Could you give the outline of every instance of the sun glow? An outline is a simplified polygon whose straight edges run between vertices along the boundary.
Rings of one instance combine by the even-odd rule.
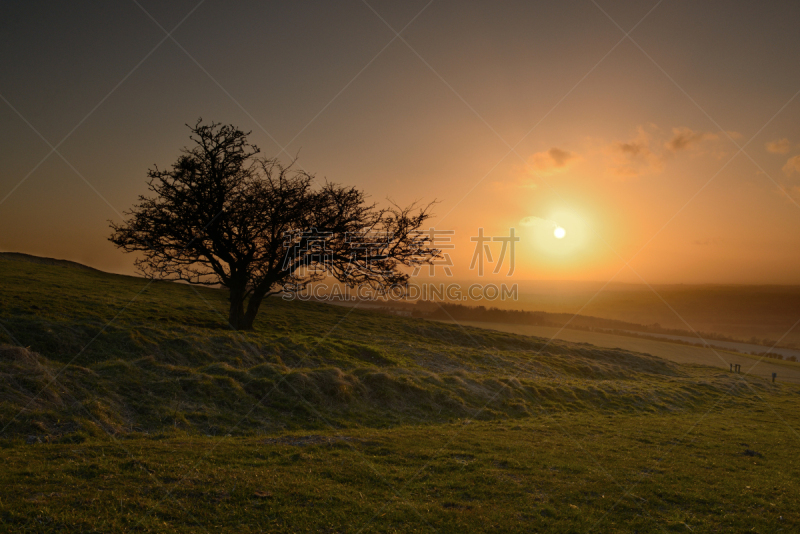
[[[544,276],[544,271],[557,268],[560,277],[564,275],[565,269],[574,269],[583,268],[594,251],[590,237],[590,228],[577,206],[568,208],[554,207],[549,210],[539,210],[537,214],[525,217],[519,221],[521,233],[528,245],[525,249],[523,262],[530,265],[530,269],[536,269],[536,276]]]

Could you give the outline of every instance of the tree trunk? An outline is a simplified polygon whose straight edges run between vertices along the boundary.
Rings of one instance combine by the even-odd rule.
[[[229,322],[230,326],[235,330],[248,329],[252,329],[252,319],[250,322],[250,328],[246,328],[245,325],[244,299],[245,291],[237,288],[230,288],[230,299]]]
[[[253,323],[263,299],[263,295],[254,294],[251,295],[248,304],[247,309],[242,318],[241,326],[240,330],[253,330]]]

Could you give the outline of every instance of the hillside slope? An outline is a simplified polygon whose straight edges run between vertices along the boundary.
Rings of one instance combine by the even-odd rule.
[[[38,263],[0,256],[0,376],[0,421],[5,434],[55,436],[73,433],[157,432],[177,428],[210,435],[272,432],[288,428],[379,427],[474,418],[516,417],[556,410],[598,410],[620,412],[664,412],[697,408],[724,391],[733,390],[735,398],[781,387],[758,379],[746,384],[733,375],[708,368],[682,366],[644,354],[536,338],[352,310],[316,303],[288,302],[275,298],[265,304],[252,333],[233,332],[226,326],[226,292],[109,274],[62,264]]]
[[[0,489],[0,532],[429,532],[796,532],[800,527],[797,410],[798,387],[704,367],[682,365],[639,353],[543,339],[310,303],[271,300],[251,333],[234,333],[225,327],[225,292],[119,276],[68,266],[0,258]]]

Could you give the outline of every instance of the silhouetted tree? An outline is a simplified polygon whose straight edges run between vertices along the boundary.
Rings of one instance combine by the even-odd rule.
[[[401,269],[429,263],[440,254],[420,230],[430,215],[431,206],[402,208],[394,204],[382,209],[367,201],[363,191],[327,182],[316,186],[314,176],[294,167],[294,162],[284,167],[277,159],[258,158],[259,149],[247,141],[247,133],[231,125],[205,124],[200,120],[190,128],[193,146],[185,149],[169,171],[155,167],[148,171],[150,196],[141,196],[122,224],[111,223],[110,241],[125,251],[142,253],[135,263],[138,271],[152,279],[179,280],[193,284],[222,285],[230,290],[229,324],[236,329],[250,329],[264,297],[277,293],[297,291],[328,276],[352,286],[367,285],[378,291],[403,286],[409,277]]]

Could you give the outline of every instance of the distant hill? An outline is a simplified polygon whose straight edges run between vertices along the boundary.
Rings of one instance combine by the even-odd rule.
[[[565,282],[519,282],[519,300],[515,302],[490,303],[504,308],[542,311],[552,313],[579,314],[645,325],[659,325],[662,329],[688,331],[687,323],[697,332],[714,333],[740,341],[770,346],[780,339],[780,346],[800,349],[800,329],[791,329],[800,316],[800,285],[668,284],[655,284],[651,286],[632,284],[579,283]]]
[[[11,252],[0,252],[0,259],[49,265],[69,267],[99,272],[98,270],[83,264],[77,262],[66,260],[43,257],[22,253]]]

